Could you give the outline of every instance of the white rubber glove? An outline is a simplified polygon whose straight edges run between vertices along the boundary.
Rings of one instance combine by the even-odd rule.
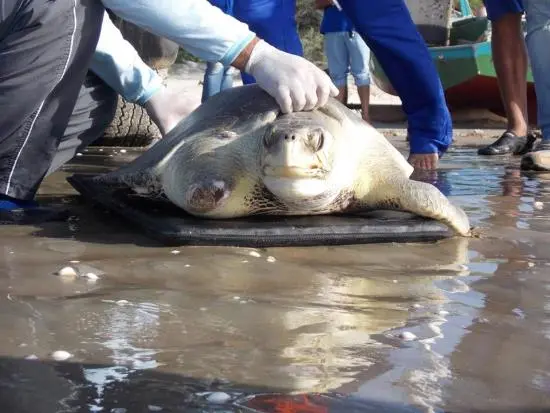
[[[144,106],[151,120],[156,124],[160,131],[162,136],[164,136],[185,117],[200,105],[200,99],[180,88],[171,87],[164,85],[155,93],[151,96]]]
[[[245,68],[245,72],[255,77],[259,86],[276,99],[283,113],[288,113],[293,111],[312,110],[327,103],[329,96],[337,96],[339,91],[326,73],[304,58],[281,51],[260,39],[253,49]]]

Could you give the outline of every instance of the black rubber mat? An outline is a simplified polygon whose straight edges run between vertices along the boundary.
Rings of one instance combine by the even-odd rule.
[[[69,183],[88,201],[99,205],[112,212],[116,213],[149,236],[169,245],[216,245],[258,247],[336,245],[393,242],[431,242],[454,235],[445,225],[433,220],[406,214],[399,214],[388,212],[377,212],[359,215],[333,215],[298,217],[272,216],[259,216],[227,220],[212,220],[193,217],[168,202],[148,199],[134,193],[129,187],[123,186],[116,187],[100,185],[93,181],[90,176],[76,174],[68,178]]]

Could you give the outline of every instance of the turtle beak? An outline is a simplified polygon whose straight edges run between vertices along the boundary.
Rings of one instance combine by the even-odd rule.
[[[273,130],[265,135],[263,139],[264,155],[262,162],[263,172],[266,176],[278,176],[288,178],[317,178],[323,176],[327,171],[324,153],[325,137],[324,131],[320,129],[303,128],[303,129],[294,128],[291,130]]]

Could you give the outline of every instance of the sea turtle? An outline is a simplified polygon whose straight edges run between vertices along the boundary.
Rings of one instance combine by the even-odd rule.
[[[463,236],[470,233],[469,221],[464,211],[454,205],[433,185],[409,179],[413,169],[399,151],[381,134],[334,98],[317,110],[282,114],[274,99],[256,85],[247,85],[226,90],[212,97],[182,121],[158,143],[133,161],[117,170],[94,178],[103,185],[125,184],[138,194],[166,199],[195,216],[218,219],[234,218],[257,214],[286,215],[309,215],[382,209],[402,210],[441,221]]]

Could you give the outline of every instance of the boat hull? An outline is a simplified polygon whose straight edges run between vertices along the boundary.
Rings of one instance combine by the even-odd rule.
[[[487,109],[497,114],[504,116],[504,111],[492,58],[491,45],[489,41],[451,46],[432,47],[429,48],[433,60],[441,80],[445,93],[446,100],[450,110],[471,109]],[[374,83],[382,90],[393,95],[397,95],[376,59],[374,57],[371,61],[371,71]],[[536,97],[532,75],[529,69],[527,76],[527,91],[529,123],[534,125],[537,121],[537,110]]]

